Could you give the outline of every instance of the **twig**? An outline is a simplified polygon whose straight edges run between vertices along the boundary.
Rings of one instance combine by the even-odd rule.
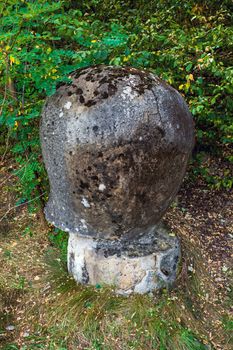
[[[5,150],[1,158],[1,162],[3,162],[7,153],[9,147],[10,133],[10,129],[8,129],[8,130],[5,146]]]
[[[20,168],[16,171],[5,178],[0,184],[0,189],[4,183],[8,181],[11,177],[15,176],[21,171],[22,171],[23,168],[25,168],[31,159],[32,158],[32,154],[28,159],[26,163]],[[0,165],[2,162],[1,160],[1,162]]]
[[[2,103],[0,110],[0,115],[2,115],[3,108],[6,100],[7,92],[7,83],[5,83],[4,94],[3,100]]]
[[[7,211],[0,219],[0,222],[7,216],[10,211],[14,209],[24,205],[32,202],[43,196],[46,192],[43,192],[43,193],[36,197],[28,201],[12,207],[9,209]]]

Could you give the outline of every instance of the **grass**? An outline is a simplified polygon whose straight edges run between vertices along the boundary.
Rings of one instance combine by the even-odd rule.
[[[177,287],[172,291],[164,290],[152,296],[144,295],[134,295],[127,298],[115,295],[113,288],[105,286],[87,287],[79,285],[68,275],[64,263],[56,254],[56,250],[48,251],[46,256],[47,272],[46,281],[49,282],[49,289],[45,293],[46,303],[41,311],[45,317],[46,329],[50,343],[49,349],[68,349],[70,345],[72,349],[81,345],[80,349],[99,349],[103,350],[118,349],[143,349],[174,350],[194,350],[215,349],[210,344],[210,338],[213,342],[217,341],[211,334],[211,330],[217,330],[222,333],[218,335],[217,344],[225,338],[227,344],[228,328],[221,323],[221,308],[213,303],[213,297],[214,289],[210,282],[202,263],[200,255],[192,248],[192,252],[188,251],[189,260],[183,261],[183,267],[191,263],[195,268],[195,273],[187,273],[184,277],[184,271],[181,271]],[[63,339],[62,344],[56,345],[57,339]]]
[[[6,290],[2,287],[3,296],[2,300],[4,307],[9,306],[11,310],[8,315],[8,320],[2,319],[3,323],[10,323],[13,318],[14,303],[16,299],[30,300],[29,304],[25,308],[24,316],[30,323],[31,328],[29,336],[17,343],[6,342],[2,349],[32,350],[37,349],[64,350],[72,349],[101,350],[123,349],[127,350],[134,349],[183,350],[230,349],[230,333],[232,322],[224,313],[216,295],[216,291],[205,268],[204,262],[198,248],[186,240],[183,231],[183,262],[175,290],[163,290],[152,295],[134,295],[126,298],[115,294],[113,287],[105,286],[88,286],[77,285],[73,279],[68,275],[64,259],[60,259],[60,251],[55,247],[47,246],[43,255],[43,275],[40,279],[40,288],[33,288],[28,281],[27,276],[17,275],[17,278],[11,280],[10,287]],[[14,249],[6,257],[11,263],[18,260],[17,253]],[[23,243],[39,239],[37,235],[19,238]],[[6,280],[0,280],[2,286],[6,284]],[[192,266],[191,271],[187,268]],[[6,295],[11,297],[6,299]]]
[[[175,231],[181,238],[183,254],[183,259],[176,285],[173,290],[163,290],[152,295],[135,295],[128,297],[117,296],[112,286],[87,286],[77,285],[67,272],[64,252],[67,238],[61,231],[57,231],[55,236],[42,230],[35,214],[28,214],[26,208],[12,214],[7,232],[1,236],[0,263],[2,268],[0,272],[0,350],[32,350],[37,349],[60,350],[166,350],[231,350],[232,321],[228,311],[230,307],[230,291],[227,297],[219,291],[208,269],[208,264],[197,239],[189,237],[190,226],[182,225],[179,217]],[[10,332],[5,330],[7,325],[14,325],[15,329]],[[3,190],[2,196],[6,196]]]

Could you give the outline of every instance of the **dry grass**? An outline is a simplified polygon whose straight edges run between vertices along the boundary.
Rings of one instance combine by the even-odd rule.
[[[181,238],[183,250],[183,259],[177,284],[172,291],[164,290],[151,296],[141,296],[137,295],[126,298],[115,295],[111,287],[84,287],[76,284],[67,274],[66,268],[60,258],[60,252],[52,247],[35,214],[29,215],[25,207],[19,211],[14,211],[3,223],[0,251],[0,348],[6,350],[29,350],[38,349],[61,350],[91,349],[102,350],[152,349],[159,350],[198,350],[205,349],[228,350],[232,348],[230,343],[229,300],[227,293],[229,286],[225,280],[220,284],[216,282],[205,252],[203,252],[203,245],[189,221],[177,207],[169,211],[167,218],[170,225]],[[3,204],[9,202],[9,185],[1,194]],[[16,327],[11,332],[5,328],[10,325]]]
[[[143,296],[137,295],[126,298],[115,296],[109,287],[98,289],[90,287],[77,286],[73,280],[68,277],[60,262],[54,259],[50,262],[51,280],[51,289],[57,293],[48,302],[48,323],[52,328],[55,324],[58,332],[69,340],[78,330],[92,343],[98,338],[104,345],[103,349],[146,349],[160,349],[159,347],[169,350],[192,349],[202,349],[201,345],[196,340],[194,334],[205,344],[212,344],[217,349],[230,349],[229,336],[223,327],[222,318],[226,312],[223,306],[219,303],[218,294],[214,285],[211,281],[210,277],[198,248],[183,239],[183,248],[185,252],[182,267],[176,287],[173,291],[163,291],[152,296]],[[187,270],[191,265],[193,272]],[[118,346],[114,345],[117,341]]]

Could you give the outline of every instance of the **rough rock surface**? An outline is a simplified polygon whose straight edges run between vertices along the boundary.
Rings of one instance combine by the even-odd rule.
[[[133,292],[144,293],[174,283],[180,256],[180,251],[178,239],[170,236],[158,223],[179,189],[194,142],[193,122],[187,106],[179,93],[155,76],[150,73],[131,68],[98,66],[74,72],[71,76],[71,83],[60,86],[52,97],[48,98],[43,111],[41,126],[41,139],[43,155],[50,182],[50,195],[45,211],[47,219],[56,226],[70,233],[68,249],[68,269],[76,280],[84,284],[102,283],[115,285],[118,293],[129,294]]]
[[[50,196],[45,211],[47,219],[56,226],[66,231],[95,238],[112,239],[123,237],[129,240],[151,231],[159,221],[176,194],[185,172],[186,166],[194,141],[193,122],[187,106],[180,94],[157,77],[150,73],[131,68],[98,66],[75,71],[71,76],[71,83],[60,86],[52,97],[49,97],[44,107],[41,124],[41,139],[43,155],[50,182]]]
[[[83,284],[89,284],[93,285],[100,284],[108,284],[116,287],[116,292],[120,294],[127,295],[134,293],[147,293],[159,288],[171,285],[175,281],[180,254],[179,242],[177,238],[168,236],[167,233],[158,228],[156,240],[151,234],[147,234],[138,241],[131,241],[130,247],[126,242],[121,242],[121,249],[116,246],[118,242],[110,240],[96,239],[79,236],[74,233],[70,233],[69,237],[68,252],[68,270],[74,276],[75,280]],[[152,245],[147,251],[146,245]],[[142,245],[141,252],[137,246]],[[134,253],[139,251],[138,255]]]

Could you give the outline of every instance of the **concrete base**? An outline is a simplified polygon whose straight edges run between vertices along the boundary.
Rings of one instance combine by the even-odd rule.
[[[180,254],[179,242],[177,238],[168,236],[157,238],[156,243],[149,242],[150,246],[154,251],[146,255],[146,248],[143,256],[141,250],[136,256],[132,256],[131,249],[136,253],[140,239],[135,242],[131,242],[130,248],[126,247],[119,249],[119,241],[101,240],[94,240],[93,238],[81,237],[74,233],[70,233],[69,237],[68,252],[68,268],[69,272],[77,282],[90,285],[103,284],[111,285],[116,288],[116,293],[126,295],[133,293],[147,293],[157,289],[169,286],[175,281]],[[145,237],[142,238],[145,243]]]

